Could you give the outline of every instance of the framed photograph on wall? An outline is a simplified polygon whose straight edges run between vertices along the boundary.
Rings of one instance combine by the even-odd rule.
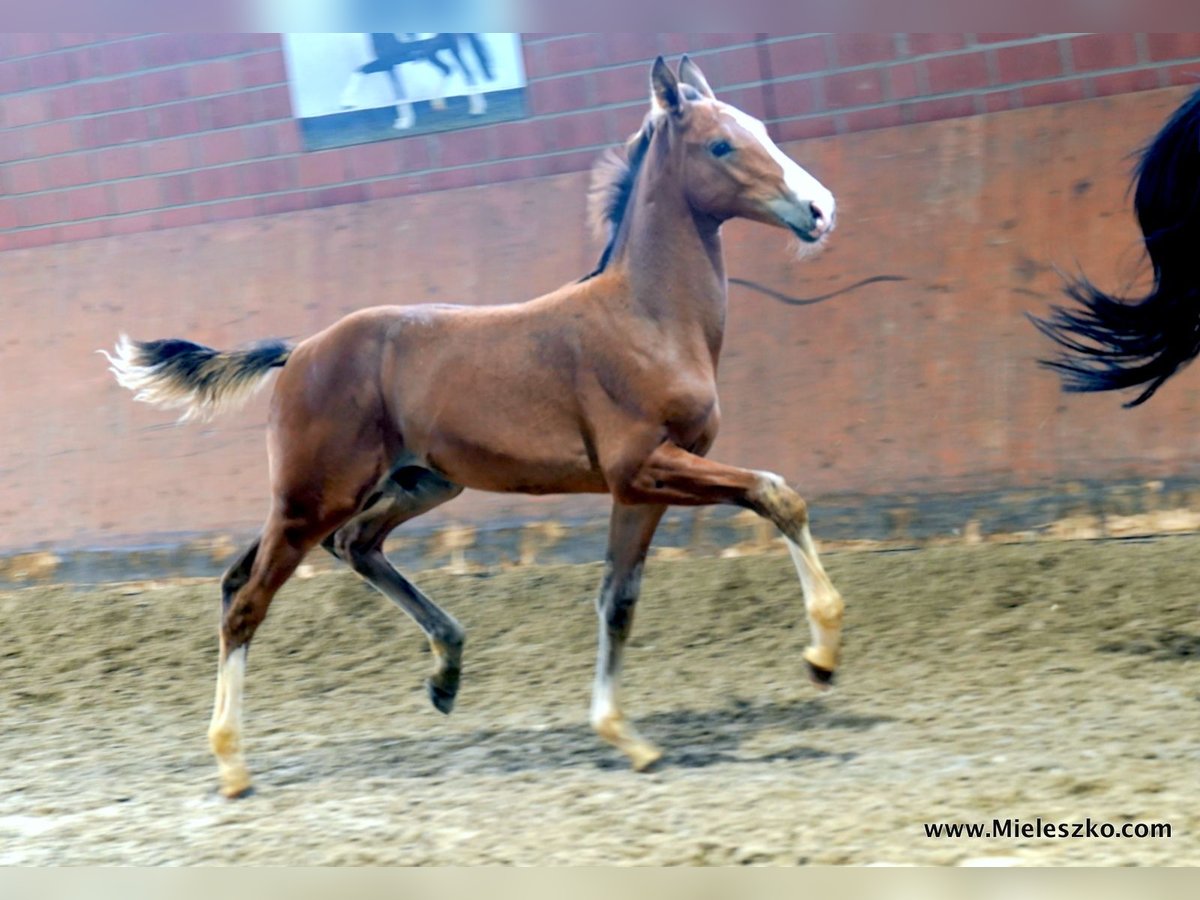
[[[289,33],[283,39],[293,111],[298,120],[306,151],[471,126],[525,116],[525,81],[520,34],[508,33]]]

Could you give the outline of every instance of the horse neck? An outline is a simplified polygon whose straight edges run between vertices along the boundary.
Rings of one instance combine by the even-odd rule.
[[[683,191],[680,168],[665,135],[656,135],[638,179],[627,217],[627,230],[617,249],[615,264],[625,270],[633,301],[640,314],[662,325],[664,331],[686,340],[702,338],[715,362],[723,338],[726,310],[726,280],[718,221],[692,210]]]

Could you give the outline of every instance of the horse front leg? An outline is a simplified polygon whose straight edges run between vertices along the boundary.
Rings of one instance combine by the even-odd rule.
[[[619,704],[619,684],[624,648],[631,631],[635,606],[638,599],[645,557],[657,526],[665,510],[663,505],[624,505],[617,502],[612,511],[604,580],[596,603],[599,620],[598,651],[590,721],[600,737],[626,754],[637,772],[646,770],[661,758],[662,751],[640,735],[624,716]]]
[[[812,641],[803,653],[811,680],[819,687],[829,686],[839,660],[844,603],[822,566],[810,531],[806,502],[780,476],[721,464],[690,453],[673,444],[661,444],[638,465],[625,468],[625,477],[613,480],[618,498],[630,503],[663,503],[677,505],[733,504],[750,509],[772,522],[784,536],[801,584]]]

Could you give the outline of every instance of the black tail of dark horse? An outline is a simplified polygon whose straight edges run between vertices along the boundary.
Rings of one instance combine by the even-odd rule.
[[[1074,392],[1140,389],[1140,393],[1124,406],[1133,407],[1149,399],[1166,380],[1200,353],[1200,89],[1180,107],[1141,154],[1136,167],[1135,209],[1153,271],[1153,289],[1144,298],[1129,298],[1106,294],[1084,277],[1070,280],[1063,290],[1078,305],[1054,307],[1047,319],[1033,319],[1038,328],[1064,349],[1059,357],[1042,363],[1060,373],[1064,390]]]

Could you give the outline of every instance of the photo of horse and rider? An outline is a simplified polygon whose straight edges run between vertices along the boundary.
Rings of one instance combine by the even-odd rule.
[[[284,36],[293,112],[299,122],[305,149],[312,150],[471,126],[523,116],[525,79],[519,33],[292,33]]]

